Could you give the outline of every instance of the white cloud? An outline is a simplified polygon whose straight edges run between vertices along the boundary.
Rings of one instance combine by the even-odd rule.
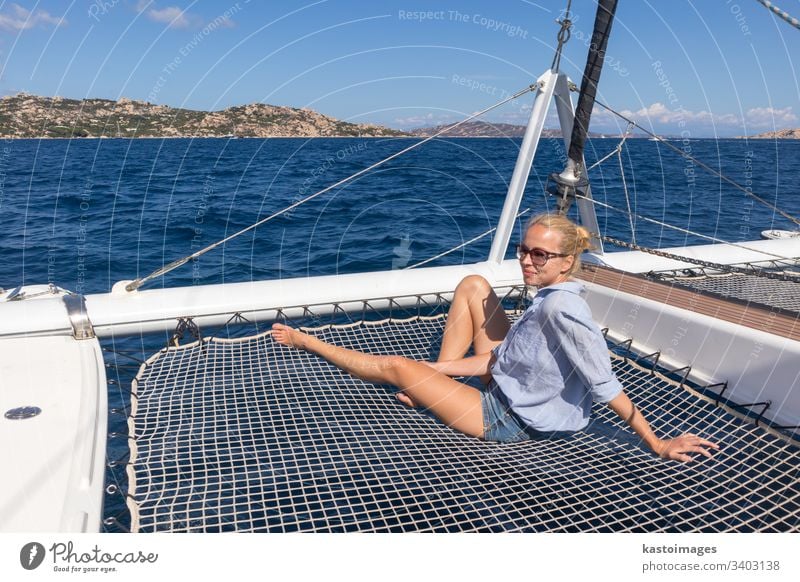
[[[709,128],[713,126],[724,128],[743,128],[747,127],[760,128],[775,128],[782,129],[796,126],[798,122],[798,116],[793,112],[791,107],[780,108],[764,107],[752,108],[746,111],[743,117],[732,113],[714,114],[706,110],[694,111],[683,109],[670,109],[663,104],[658,102],[635,111],[623,110],[622,114],[643,125],[649,124],[665,126],[698,127]],[[609,116],[598,111],[598,116],[605,119]]]
[[[453,116],[447,115],[435,115],[431,113],[427,113],[429,114],[397,118],[394,120],[395,126],[405,129],[413,129],[423,127],[430,127],[454,122]]]
[[[664,124],[676,124],[682,121],[686,123],[710,123],[712,119],[717,120],[718,119],[709,112],[704,110],[698,111],[691,111],[684,109],[670,109],[660,102],[656,102],[648,106],[635,111],[627,110],[623,110],[619,113],[638,122],[645,122]]]
[[[147,11],[146,15],[151,20],[157,22],[166,24],[170,28],[188,28],[191,24],[190,19],[185,11],[178,7],[172,6],[161,9],[153,8]]]
[[[774,127],[780,129],[792,127],[796,127],[799,118],[792,111],[792,107],[786,107],[782,109],[778,109],[767,107],[765,108],[751,108],[746,112],[745,117],[747,124],[759,128],[770,128]]]
[[[677,109],[670,109],[662,103],[657,102],[645,107],[635,110],[621,110],[620,114],[646,127],[668,127],[674,130],[678,128],[692,128],[696,127],[709,128],[714,126],[723,127],[734,127],[742,125],[742,120],[739,116],[730,113],[716,114],[705,110],[693,111],[681,108]],[[608,120],[615,116],[603,109],[593,111],[593,120],[596,115],[598,119]],[[625,124],[621,119],[619,123]]]
[[[659,134],[674,135],[687,131],[694,135],[740,135],[769,130],[791,129],[800,126],[800,118],[790,106],[782,108],[764,107],[751,108],[742,114],[726,113],[714,113],[704,110],[670,109],[664,103],[657,102],[636,110],[620,110],[621,114],[649,130]],[[465,116],[458,116],[428,113],[422,113],[393,120],[397,127],[408,129],[446,124],[461,120]],[[626,122],[604,108],[596,107],[592,113],[591,130],[606,133],[621,133],[625,130]],[[505,111],[493,116],[491,121],[523,125],[528,121],[527,111]],[[554,107],[551,107],[544,126],[554,128],[560,127]]]
[[[164,24],[169,28],[194,28],[198,29],[204,26],[204,20],[200,17],[195,15],[189,14],[186,10],[176,6],[169,6],[162,8],[157,7],[155,3],[151,0],[139,0],[136,9],[140,12],[144,12],[147,18],[152,21]],[[233,28],[237,25],[230,17],[229,13],[233,13],[233,8],[206,24],[215,28]],[[235,5],[237,12],[239,4]]]
[[[18,31],[30,29],[38,25],[45,26],[52,25],[57,27],[67,23],[66,19],[52,16],[48,12],[41,10],[30,11],[15,3],[10,4],[10,13],[0,13],[0,29]]]
[[[765,107],[752,108],[743,113],[714,113],[704,110],[694,111],[683,109],[671,109],[662,103],[657,102],[637,110],[621,110],[621,114],[633,120],[643,127],[660,134],[678,134],[689,131],[692,135],[740,135],[770,130],[791,129],[798,127],[800,120],[790,107],[781,108]],[[604,109],[596,108],[592,116],[592,130],[610,132],[615,126],[619,132],[624,129],[625,122]]]

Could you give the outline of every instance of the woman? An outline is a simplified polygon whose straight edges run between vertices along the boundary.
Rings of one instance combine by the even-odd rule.
[[[659,457],[691,462],[690,452],[710,457],[715,444],[689,433],[674,439],[659,439],[627,396],[612,371],[605,341],[580,294],[584,287],[570,277],[580,266],[580,254],[590,246],[589,233],[563,216],[542,214],[531,219],[517,253],[525,284],[539,289],[530,306],[512,327],[488,281],[477,275],[466,277],[457,287],[445,328],[438,362],[418,362],[398,356],[374,356],[332,345],[281,324],[273,324],[273,338],[280,343],[315,353],[347,372],[366,381],[399,386],[398,400],[409,406],[422,405],[451,427],[484,440],[514,441],[582,430],[588,425],[592,400],[607,403]],[[479,376],[488,386],[484,391],[455,380],[450,376]],[[475,355],[464,358],[471,345]]]

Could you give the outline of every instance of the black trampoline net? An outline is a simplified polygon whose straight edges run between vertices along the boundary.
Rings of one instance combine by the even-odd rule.
[[[724,410],[696,391],[612,353],[614,367],[627,392],[662,437],[692,431],[720,443],[721,449],[712,460],[701,457],[688,464],[661,460],[640,447],[607,406],[596,406],[593,414],[613,430],[577,433],[566,439],[512,443],[484,442],[452,430],[419,409],[409,409],[396,401],[393,388],[365,383],[349,376],[315,356],[276,344],[268,333],[238,340],[210,340],[158,352],[143,366],[132,386],[136,395],[129,424],[132,439],[128,499],[134,532],[300,531],[329,532],[508,532],[797,531],[800,527],[800,492],[797,442]],[[436,356],[444,324],[443,316],[320,327],[314,331],[328,341],[373,353],[400,354],[420,360]]]
[[[800,271],[795,275],[786,275],[786,280],[764,278],[755,274],[733,273],[718,273],[714,274],[694,273],[689,274],[661,273],[655,275],[659,279],[691,289],[709,293],[720,297],[736,299],[744,302],[756,304],[769,308],[775,308],[800,315]]]

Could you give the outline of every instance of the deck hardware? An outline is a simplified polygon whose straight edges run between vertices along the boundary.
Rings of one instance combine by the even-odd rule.
[[[168,344],[176,347],[180,345],[179,343],[184,337],[185,331],[191,333],[195,340],[200,341],[202,338],[201,332],[199,327],[190,316],[185,318],[179,318],[175,331]]]
[[[5,412],[4,417],[10,420],[22,420],[32,418],[39,415],[42,411],[41,408],[34,406],[25,406],[12,409]]]
[[[625,363],[632,355],[632,345],[633,339],[629,339],[613,344],[615,347],[622,348],[626,351],[623,356]]]
[[[772,401],[767,399],[766,401],[744,404],[730,404],[730,407],[734,409],[740,409],[753,408],[759,406],[763,407],[757,415],[754,421],[754,425],[758,426],[764,415],[766,411],[771,407]]]
[[[103,524],[108,527],[112,526],[118,528],[125,533],[131,533],[129,529],[118,520],[117,517],[112,517],[107,518],[103,520]]]
[[[393,310],[395,305],[398,309],[402,309],[402,306],[398,303],[394,297],[390,297],[388,298],[389,304],[389,317],[390,319],[394,319]]]
[[[227,321],[225,324],[225,328],[232,324],[249,324],[253,322],[243,316],[241,312],[235,312]]]
[[[127,465],[130,454],[127,452],[118,458],[110,461],[105,464],[109,468],[113,468],[117,466],[123,465]]]
[[[691,372],[692,366],[686,366],[684,367],[673,370],[669,370],[667,374],[676,375],[682,372],[683,374],[680,383],[680,387],[683,387],[688,377]]]
[[[703,389],[705,391],[710,391],[715,395],[714,404],[718,406],[723,397],[724,392],[728,389],[728,380],[722,382],[708,385],[704,386]],[[722,389],[718,392],[713,389],[721,386]]]
[[[62,300],[66,308],[67,312],[73,332],[73,338],[77,340],[95,339],[95,333],[87,311],[85,297],[80,294],[70,294],[62,297]]]
[[[366,319],[367,310],[371,311],[372,313],[376,315],[381,319],[383,315],[380,311],[376,310],[374,306],[367,300],[362,301],[363,305],[362,310],[362,319]],[[390,316],[391,318],[391,311]]]
[[[661,355],[661,351],[657,351],[650,354],[645,355],[640,357],[639,360],[647,360],[653,357],[651,368],[651,375],[655,373],[655,370],[657,366]]]
[[[10,301],[19,300],[24,297],[24,292],[22,292],[22,285],[19,285],[11,291],[9,293],[7,297],[6,296],[6,301]]]

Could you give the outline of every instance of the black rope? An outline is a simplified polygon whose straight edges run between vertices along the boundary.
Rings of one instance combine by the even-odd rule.
[[[178,346],[180,341],[184,338],[186,332],[188,331],[196,340],[200,341],[202,337],[200,329],[191,317],[187,317],[185,318],[179,318],[175,331],[169,341],[169,346]]]
[[[130,353],[141,353],[137,351],[131,352],[127,352],[118,350],[111,348],[103,347],[102,350],[104,352],[110,353],[127,358],[141,365],[146,361],[136,357],[130,355]],[[121,367],[124,365],[112,364],[117,367]]]

